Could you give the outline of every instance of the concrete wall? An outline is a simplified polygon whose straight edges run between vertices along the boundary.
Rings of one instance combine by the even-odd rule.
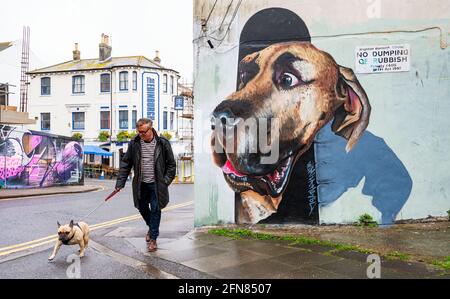
[[[9,189],[50,187],[58,185],[79,184],[83,184],[83,158],[82,143],[74,141],[69,138],[51,135],[40,132],[32,131],[23,128],[4,125],[0,125],[0,187]]]
[[[408,72],[369,74],[356,74],[369,98],[372,109],[369,125],[361,140],[349,154],[345,152],[345,140],[331,132],[329,123],[316,135],[314,148],[320,223],[347,223],[355,221],[361,214],[370,213],[379,223],[390,223],[396,220],[446,215],[446,211],[450,209],[450,161],[448,153],[450,138],[447,131],[450,126],[450,120],[447,116],[450,111],[450,78],[449,74],[450,50],[448,45],[450,25],[450,3],[445,0],[422,1],[352,0],[276,1],[246,0],[237,8],[239,1],[235,1],[228,9],[230,1],[220,0],[212,11],[214,1],[196,0],[194,10],[194,41],[196,113],[195,134],[196,162],[196,226],[235,222],[235,193],[227,186],[220,168],[214,166],[208,144],[210,136],[209,121],[211,112],[227,96],[236,90],[236,80],[240,32],[249,18],[263,9],[271,7],[284,7],[296,13],[306,24],[311,35],[311,42],[320,49],[329,53],[339,65],[355,69],[355,48],[362,46],[409,44],[411,48],[411,66]],[[202,31],[202,19],[206,20],[210,16]],[[207,44],[208,40],[214,45],[213,49]],[[230,25],[234,11],[236,16]]]

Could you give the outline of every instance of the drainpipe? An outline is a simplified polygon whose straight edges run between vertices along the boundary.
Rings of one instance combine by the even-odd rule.
[[[142,118],[144,118],[144,76],[146,74],[152,74],[157,76],[158,80],[158,109],[157,113],[158,119],[158,129],[160,129],[160,76],[158,73],[154,72],[152,72],[144,71],[142,74],[142,81],[141,79],[142,85],[142,92],[141,96],[142,100],[141,102]]]
[[[110,75],[110,135],[109,139],[110,143],[110,151],[113,155],[114,156],[111,156],[112,163],[111,164],[113,169],[115,165],[114,157],[115,159],[113,151],[112,153],[113,147],[112,140],[113,128],[112,130],[113,123],[112,119],[113,115],[113,69],[111,68],[109,69]]]

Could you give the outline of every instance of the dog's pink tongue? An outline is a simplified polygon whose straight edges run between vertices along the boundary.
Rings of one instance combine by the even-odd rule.
[[[242,174],[235,169],[232,164],[228,159],[226,163],[222,168],[223,172],[225,172],[227,174],[233,174],[240,177],[244,177],[246,175]]]

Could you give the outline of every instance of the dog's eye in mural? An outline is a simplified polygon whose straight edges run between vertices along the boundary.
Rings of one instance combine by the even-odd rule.
[[[277,88],[283,90],[288,90],[294,88],[298,86],[302,83],[301,77],[299,71],[293,67],[293,63],[299,60],[295,56],[290,53],[284,53],[276,60],[273,67],[274,71],[273,81]]]
[[[291,53],[283,53],[279,57],[274,64],[274,73],[273,80],[277,88],[284,90],[289,90],[298,86],[313,83],[314,81],[314,70],[310,62],[300,58],[296,57]]]
[[[284,74],[283,72],[279,78],[277,78],[277,85],[281,88],[287,90],[297,87],[300,83],[301,81],[293,74],[286,72]]]

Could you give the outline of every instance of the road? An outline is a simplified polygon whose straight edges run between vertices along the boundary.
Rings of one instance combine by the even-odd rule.
[[[100,204],[109,193],[113,191],[115,181],[101,180],[88,180],[86,184],[103,186],[100,191],[85,193],[22,198],[0,202],[0,224],[2,228],[0,236],[0,278],[160,278],[203,278],[202,274],[176,264],[144,254],[138,250],[127,240],[138,240],[144,237],[147,227],[134,207],[131,192],[131,182],[117,195],[97,210],[87,219],[81,219]],[[159,243],[179,238],[193,229],[193,185],[172,185],[169,190],[171,197],[170,205],[163,211]],[[85,257],[79,261],[76,257],[78,246],[63,246],[52,263],[47,260],[54,246],[57,229],[56,222],[69,223],[72,218],[75,222],[86,221],[91,227],[91,243]]]

